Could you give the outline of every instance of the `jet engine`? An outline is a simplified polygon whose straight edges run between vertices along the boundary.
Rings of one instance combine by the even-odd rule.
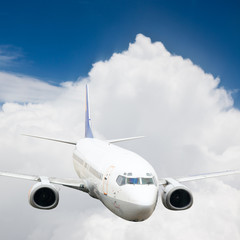
[[[36,183],[31,189],[29,193],[29,201],[30,205],[36,208],[46,210],[55,208],[58,204],[59,200],[59,194],[57,190],[54,185],[53,185],[48,182],[44,183],[45,182],[38,182],[40,183]]]
[[[185,210],[191,207],[193,203],[193,198],[191,193],[186,187],[175,180],[173,179],[165,179],[167,180],[167,184],[163,189],[162,196],[162,200],[163,204],[167,209],[174,210]]]

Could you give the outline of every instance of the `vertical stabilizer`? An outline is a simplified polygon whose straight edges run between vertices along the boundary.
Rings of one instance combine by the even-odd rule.
[[[85,138],[93,138],[93,136],[90,123],[91,119],[90,118],[90,113],[89,102],[88,89],[88,85],[86,85],[86,99],[85,114]]]

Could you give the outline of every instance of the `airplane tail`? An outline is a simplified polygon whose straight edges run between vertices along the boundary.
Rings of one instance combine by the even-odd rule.
[[[89,106],[89,100],[88,85],[86,85],[86,97],[85,114],[85,138],[94,138],[91,127],[90,109]],[[32,135],[25,134],[21,134],[25,136],[37,138],[47,140],[64,143],[67,144],[77,145],[77,142],[75,141],[68,141],[51,138],[44,137]],[[126,141],[133,140],[145,137],[143,136],[140,136],[136,137],[131,137],[118,139],[104,140],[110,144],[112,143],[116,143]]]
[[[89,100],[88,85],[86,85],[86,99],[85,114],[85,138],[93,138],[93,133],[92,133],[90,121],[91,121],[90,115]]]

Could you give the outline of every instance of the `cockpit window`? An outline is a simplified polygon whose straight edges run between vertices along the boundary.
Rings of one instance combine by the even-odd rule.
[[[142,182],[143,185],[148,184],[154,184],[153,179],[154,178],[141,178]]]
[[[126,184],[126,177],[120,175],[118,176],[116,181],[119,186],[121,186],[125,184]]]
[[[122,186],[126,184],[131,184],[135,185],[136,184],[146,185],[155,184],[156,186],[156,182],[154,177],[150,178],[149,177],[147,178],[133,178],[127,177],[120,175],[119,175],[116,180],[117,184],[120,186]]]
[[[127,183],[130,184],[140,184],[140,179],[138,178],[127,178]]]

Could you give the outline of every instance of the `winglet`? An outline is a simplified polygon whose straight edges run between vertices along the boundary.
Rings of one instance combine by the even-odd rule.
[[[86,85],[86,99],[85,114],[85,138],[93,138],[93,136],[90,124],[91,119],[90,118],[90,113],[89,102],[88,89],[88,85]]]

